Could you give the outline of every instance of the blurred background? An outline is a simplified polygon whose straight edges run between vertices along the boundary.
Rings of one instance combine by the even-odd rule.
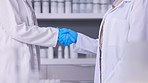
[[[112,1],[110,0],[32,0],[32,5],[35,11],[37,17],[38,23],[40,27],[46,27],[65,28],[69,28],[93,38],[97,39],[99,32],[99,27],[103,17],[105,13],[111,6]],[[73,50],[72,46],[73,45],[64,47],[59,44],[54,48],[50,47],[41,47],[40,52],[41,57],[40,62],[40,78],[42,83],[93,83],[94,79],[96,55],[92,55],[78,54],[73,52]]]

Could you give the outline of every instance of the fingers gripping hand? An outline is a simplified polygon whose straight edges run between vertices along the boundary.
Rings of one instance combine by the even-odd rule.
[[[76,43],[77,39],[78,33],[70,29],[62,28],[63,29],[59,29],[59,33],[58,40],[59,43],[65,46],[69,45],[73,43]]]

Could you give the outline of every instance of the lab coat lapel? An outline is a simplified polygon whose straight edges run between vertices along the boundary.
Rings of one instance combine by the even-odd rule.
[[[104,21],[104,19],[103,19],[100,26],[98,38],[99,38],[99,42],[101,39],[102,32]]]
[[[31,2],[30,1],[26,1],[27,4],[30,9],[30,10],[32,14],[31,13],[32,17],[32,21],[33,20],[35,25],[38,25],[36,17],[34,10],[31,5]]]
[[[132,0],[123,0],[123,1],[119,3],[119,4],[115,6],[115,8],[112,7],[112,10],[109,12],[112,12],[120,7],[125,3],[123,2],[130,2]]]
[[[111,9],[111,7],[106,13],[104,16],[99,29],[99,36],[98,34],[100,48],[102,48],[102,42],[103,30],[103,24],[104,26],[106,16],[110,13]]]
[[[22,15],[23,19],[28,20],[25,22],[29,24],[27,25],[35,25],[33,24],[38,25],[37,22],[34,10],[33,9],[31,6],[31,2],[29,1],[28,3],[28,0],[18,0],[21,5],[21,6],[20,6],[22,10],[23,8],[23,17]],[[21,4],[21,3],[22,3],[23,4]]]
[[[102,29],[105,22],[105,19],[108,14],[112,12],[118,8],[122,5],[123,5],[124,2],[130,2],[132,0],[123,0],[119,5],[114,8],[112,7],[108,10],[104,16],[99,29],[99,33],[98,37],[100,40],[101,36],[101,31],[104,31]]]

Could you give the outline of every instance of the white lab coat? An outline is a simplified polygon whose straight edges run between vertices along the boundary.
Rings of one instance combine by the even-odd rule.
[[[0,17],[0,63],[0,83],[38,83],[34,81],[38,79],[38,75],[39,55],[39,47],[37,46],[52,46],[52,47],[56,46],[57,42],[58,34],[58,30],[54,28],[48,27],[47,28],[43,27],[42,28],[38,26],[37,25],[36,18],[33,10],[30,4],[32,3],[28,0],[0,0],[0,12],[1,10]]]
[[[148,22],[148,0],[123,0],[118,6],[114,8],[110,8],[105,15],[103,19],[100,31],[101,31],[103,25],[103,41],[101,57],[100,56],[100,50],[99,45],[100,47],[98,40],[93,39],[88,37],[84,35],[79,33],[77,42],[74,46],[74,48],[75,52],[87,54],[97,54],[96,67],[95,74],[95,78],[94,83],[100,83],[100,75],[102,78],[102,83],[126,83],[122,75],[124,72],[125,71],[123,65],[120,63],[125,63],[121,60],[123,60],[124,51],[127,44],[130,43],[135,42],[148,41]],[[100,61],[101,63],[101,69],[102,69],[100,73]],[[103,24],[104,22],[104,26]]]

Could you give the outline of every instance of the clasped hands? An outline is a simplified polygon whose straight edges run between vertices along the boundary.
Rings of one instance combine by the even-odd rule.
[[[58,42],[64,46],[68,46],[73,43],[76,43],[77,41],[78,33],[70,29],[64,28],[60,29],[59,28],[58,41]]]

